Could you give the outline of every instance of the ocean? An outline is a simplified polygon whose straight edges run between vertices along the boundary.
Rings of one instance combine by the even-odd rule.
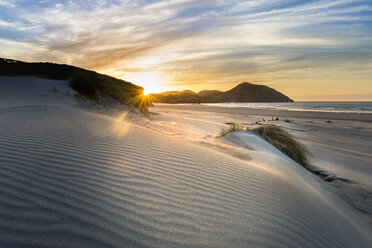
[[[372,113],[372,102],[286,102],[284,103],[207,103],[202,105],[225,107],[232,108],[242,107],[245,108],[271,109],[288,110],[297,111],[295,110],[306,111],[329,112],[335,112],[358,113]]]

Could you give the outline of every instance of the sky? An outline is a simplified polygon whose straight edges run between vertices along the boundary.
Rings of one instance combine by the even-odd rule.
[[[175,0],[165,1],[143,0],[0,0],[0,57],[31,61],[45,61],[70,64],[114,76],[143,86],[147,92],[190,89],[196,91],[211,89],[227,90],[242,82],[248,82],[270,86],[298,101],[372,101],[372,0],[342,0],[301,1],[291,0],[276,1],[268,0]]]

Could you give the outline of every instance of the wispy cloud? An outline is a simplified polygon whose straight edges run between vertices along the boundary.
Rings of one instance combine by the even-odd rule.
[[[0,0],[0,6],[5,7],[14,7],[15,6],[12,2],[5,0]]]
[[[268,0],[254,1],[239,0],[223,1],[219,0],[203,1],[189,0],[155,1],[100,0],[80,1],[65,0],[53,1],[36,1],[16,0],[10,3],[0,0],[0,44],[7,49],[0,50],[0,56],[32,60],[51,60],[63,63],[69,63],[129,79],[138,72],[154,71],[166,75],[170,85],[174,87],[198,89],[215,88],[226,89],[243,80],[271,85],[291,95],[304,95],[311,85],[317,85],[338,82],[343,85],[340,89],[355,85],[354,79],[358,78],[362,89],[372,93],[372,86],[368,87],[363,86],[366,80],[372,78],[372,32],[370,28],[372,21],[372,4],[367,0],[278,1]],[[333,94],[345,94],[337,91]],[[341,79],[336,75],[344,75]]]

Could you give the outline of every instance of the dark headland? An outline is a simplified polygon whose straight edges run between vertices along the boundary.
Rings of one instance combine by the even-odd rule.
[[[235,102],[294,102],[289,97],[279,92],[272,88],[262,85],[257,85],[245,82],[244,82],[229,90],[224,92],[216,90],[205,90],[198,93],[189,90],[181,91],[182,92],[174,91],[170,91],[157,94],[151,94],[156,101],[162,103],[212,103]]]

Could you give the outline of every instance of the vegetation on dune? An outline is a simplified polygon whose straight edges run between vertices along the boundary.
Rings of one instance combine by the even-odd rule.
[[[221,137],[229,133],[242,130],[248,130],[253,132],[257,134],[274,146],[283,153],[298,163],[302,165],[307,169],[309,169],[308,163],[310,155],[309,151],[304,145],[297,141],[295,137],[282,128],[278,126],[270,124],[262,125],[258,127],[250,128],[246,128],[239,124],[233,123],[230,127],[222,129],[219,135]]]
[[[308,163],[310,154],[308,150],[304,145],[297,141],[295,137],[282,128],[276,125],[266,124],[268,125],[263,125],[249,130],[259,135],[283,153],[298,163],[302,165],[306,168],[308,167]]]
[[[238,131],[243,130],[243,126],[239,124],[235,123],[232,124],[232,125],[226,128],[222,128],[219,135],[217,136],[220,137],[224,136],[232,132],[234,132]]]
[[[85,97],[89,99],[97,104],[106,106],[108,103],[107,98],[111,99],[123,105],[129,105],[138,108],[140,107],[141,98],[144,98],[143,93],[143,89],[140,87],[135,87],[122,83],[117,83],[117,79],[105,76],[97,73],[81,71],[74,74],[71,79],[70,84],[71,88]],[[147,107],[141,106],[140,110],[143,112],[147,112]]]
[[[98,105],[102,105],[109,108],[111,103],[117,102],[123,105],[127,105],[136,108],[143,113],[147,114],[148,112],[147,107],[151,105],[151,99],[143,95],[143,88],[126,81],[80,68],[68,65],[63,65],[51,63],[30,63],[14,60],[0,58],[0,75],[7,76],[29,76],[57,80],[70,80],[70,87],[81,95]]]

